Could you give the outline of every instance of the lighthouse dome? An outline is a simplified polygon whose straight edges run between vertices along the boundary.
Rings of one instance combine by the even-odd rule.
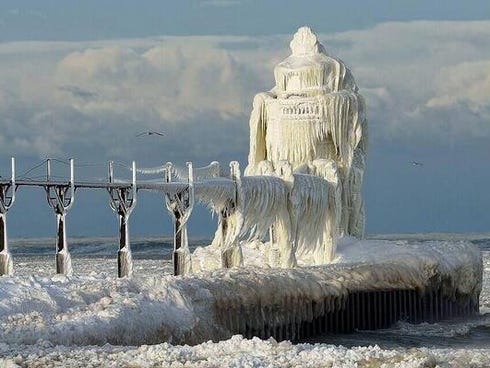
[[[290,44],[292,54],[277,65],[274,70],[276,85],[273,91],[281,98],[287,98],[291,96],[297,96],[308,97],[331,92],[335,92],[346,89],[350,90],[357,91],[357,87],[349,69],[345,65],[342,61],[327,54],[323,45],[319,43],[316,36],[308,26],[299,28]]]

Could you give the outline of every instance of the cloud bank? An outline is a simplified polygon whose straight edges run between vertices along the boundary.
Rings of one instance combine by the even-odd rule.
[[[248,120],[253,94],[273,87],[273,65],[289,54],[288,45],[290,36],[278,35],[261,37],[207,36],[158,37],[109,41],[73,42],[30,42],[0,43],[0,120],[2,127],[0,135],[0,151],[2,155],[18,155],[34,157],[59,156],[77,156],[84,160],[115,158],[128,159],[158,156],[160,160],[177,159],[211,160],[213,155],[244,154],[248,148]],[[419,22],[382,23],[372,28],[318,36],[329,52],[345,60],[352,70],[362,93],[367,99],[370,134],[377,140],[416,141],[422,139],[439,141],[490,138],[490,22]],[[164,141],[135,142],[135,133],[146,129],[168,132]]]

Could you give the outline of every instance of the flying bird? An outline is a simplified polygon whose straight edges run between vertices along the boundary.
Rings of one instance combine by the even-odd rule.
[[[161,136],[165,136],[165,134],[160,132],[154,131],[145,131],[137,134],[136,137],[139,137],[148,135],[149,136],[154,135]]]
[[[415,161],[412,161],[412,165],[415,166],[423,166],[423,163]]]

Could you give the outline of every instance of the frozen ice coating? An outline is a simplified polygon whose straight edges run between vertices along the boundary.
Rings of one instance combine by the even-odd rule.
[[[365,164],[367,128],[364,100],[360,94],[350,71],[341,60],[328,55],[309,27],[301,27],[294,36],[290,44],[292,54],[276,66],[274,72],[276,84],[272,90],[255,95],[250,121],[250,149],[246,174],[251,175],[260,174],[264,167],[263,160],[270,162],[271,170],[276,170],[281,161],[288,161],[294,171],[333,178],[337,184],[341,199],[337,226],[339,234],[362,237],[364,232],[364,209],[361,194],[361,188]],[[331,160],[330,173],[323,172],[315,164],[319,160]]]
[[[211,339],[218,340],[229,338],[239,331],[245,331],[247,327],[258,332],[288,323],[310,321],[326,311],[341,308],[348,293],[392,289],[414,289],[421,294],[439,288],[443,294],[461,301],[477,301],[481,288],[482,262],[478,246],[465,242],[424,242],[409,244],[375,240],[361,241],[345,237],[339,246],[337,263],[318,267],[301,267],[289,269],[269,269],[258,267],[239,267],[206,272],[202,274],[180,277],[160,276],[153,270],[144,270],[134,274],[132,279],[118,279],[99,269],[87,275],[66,277],[59,275],[51,277],[18,275],[0,278],[0,349],[5,349],[6,344],[35,345],[43,341],[49,345],[102,345],[106,343],[122,345],[136,345],[160,343],[166,341],[173,344],[198,343]]]
[[[133,190],[136,195],[136,174],[162,174],[166,190],[147,185],[151,190],[164,191],[165,201],[174,225],[174,262],[135,257],[135,271],[122,278],[115,278],[105,258],[73,257],[75,272],[50,277],[47,263],[42,266],[24,265],[25,272],[0,278],[0,365],[13,366],[78,366],[278,366],[329,366],[394,365],[402,360],[397,352],[373,347],[353,349],[323,345],[292,344],[284,339],[299,340],[325,332],[347,332],[385,328],[401,320],[401,324],[431,322],[474,314],[478,311],[482,282],[487,306],[490,283],[481,276],[490,269],[488,255],[483,268],[481,249],[474,243],[449,239],[438,241],[364,240],[364,208],[361,193],[366,154],[367,128],[364,103],[349,69],[337,58],[329,56],[311,29],[302,26],[291,40],[291,55],[274,68],[275,87],[255,96],[250,121],[250,149],[247,167],[242,175],[238,162],[230,162],[230,175],[215,161],[202,168],[182,168],[169,163],[156,167],[137,170],[133,163]],[[218,218],[218,227],[211,245],[197,248],[191,256],[187,235],[187,222],[194,206],[194,199],[206,204]],[[410,349],[405,366],[435,366],[435,362],[444,363],[447,351],[436,352],[429,357],[427,351]],[[12,261],[5,247],[0,253],[5,275],[10,273]],[[473,351],[452,354],[470,365]],[[67,263],[70,259],[67,250],[58,252]],[[131,260],[129,247],[119,249]],[[77,272],[76,262],[81,262],[84,272]],[[168,276],[172,267],[178,276]],[[414,329],[426,327],[410,325]]]
[[[335,244],[338,236],[347,235],[362,237],[364,232],[364,207],[360,193],[365,163],[366,120],[364,116],[364,103],[350,72],[341,61],[327,55],[324,48],[308,27],[301,27],[291,42],[292,55],[276,66],[275,71],[276,86],[269,92],[255,95],[250,122],[250,149],[248,166],[245,171],[246,175],[237,182],[236,200],[231,199],[216,201],[203,190],[203,195],[196,196],[209,205],[220,216],[218,226],[209,256],[213,256],[217,248],[222,250],[222,267],[244,264],[241,247],[251,241],[258,242],[269,249],[267,266],[288,268],[296,266],[299,259],[302,264],[318,265],[330,262],[335,258]],[[201,169],[204,178],[219,177],[219,166],[215,163]],[[207,253],[200,250],[199,269],[217,266],[213,260],[203,260]],[[177,171],[177,177],[186,178]]]

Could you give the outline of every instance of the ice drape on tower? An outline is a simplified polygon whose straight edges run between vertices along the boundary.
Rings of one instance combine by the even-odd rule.
[[[276,86],[270,91],[257,94],[254,99],[252,113],[250,119],[250,150],[246,175],[260,174],[259,166],[262,161],[267,161],[272,165],[272,170],[276,170],[280,162],[286,161],[291,164],[293,171],[324,176],[313,162],[320,159],[333,161],[338,178],[341,198],[338,230],[340,234],[362,237],[364,232],[364,208],[361,196],[361,188],[365,164],[367,123],[365,115],[365,105],[349,69],[337,58],[329,56],[309,27],[303,27],[298,30],[290,44],[292,52],[290,56],[276,66],[274,71]]]

